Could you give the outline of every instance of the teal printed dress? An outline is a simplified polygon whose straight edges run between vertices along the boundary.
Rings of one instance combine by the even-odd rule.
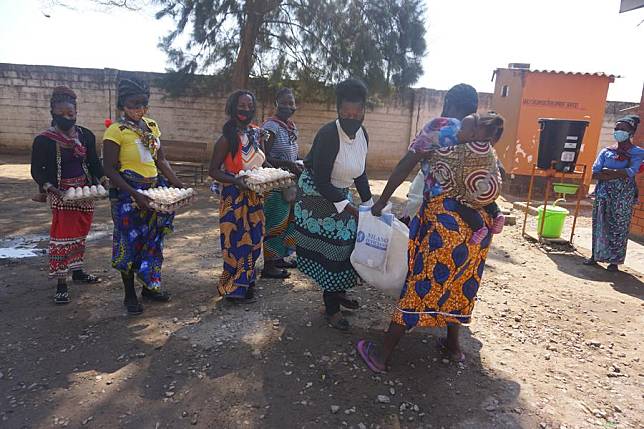
[[[294,209],[298,269],[312,279],[326,292],[342,292],[354,287],[357,282],[357,275],[350,262],[350,256],[354,246],[357,228],[357,220],[346,211],[338,213],[334,204],[320,195],[316,188],[309,172],[305,171],[300,177],[298,184],[298,193]],[[345,189],[346,195],[350,199],[349,189]]]

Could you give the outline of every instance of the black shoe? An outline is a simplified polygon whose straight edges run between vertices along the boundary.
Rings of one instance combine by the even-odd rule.
[[[170,301],[171,297],[170,293],[166,291],[154,291],[144,287],[142,290],[141,295],[144,298],[159,302],[166,302]]]
[[[585,260],[584,260],[583,264],[587,266],[597,266],[598,264],[593,258],[589,258]]]
[[[617,264],[609,264],[607,268],[607,271],[612,272],[618,272],[619,270],[619,268]]]
[[[142,314],[144,310],[143,306],[140,302],[136,301],[129,301],[125,300],[124,302],[124,306],[126,307],[128,314],[133,316]]]
[[[61,291],[60,290],[55,293],[54,299],[54,303],[58,305],[62,305],[67,304],[71,302],[70,296],[67,290]]]
[[[101,282],[101,278],[97,276],[90,274],[88,274],[82,271],[74,271],[72,274],[72,281],[75,283],[83,283],[88,284],[99,283]]]

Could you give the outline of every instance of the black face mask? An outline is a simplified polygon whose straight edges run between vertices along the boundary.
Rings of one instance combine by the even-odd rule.
[[[252,120],[255,112],[252,110],[248,110],[238,109],[236,113],[236,119],[240,122],[245,125],[249,124]]]
[[[52,116],[54,124],[61,130],[66,132],[70,130],[75,124],[76,123],[76,119],[70,119],[63,117],[65,116],[54,114],[52,112]]]
[[[348,118],[339,118],[339,122],[341,127],[349,137],[354,136],[361,127],[363,120],[354,119]]]
[[[295,113],[296,109],[284,106],[278,106],[277,111],[277,116],[283,119],[288,119]]]

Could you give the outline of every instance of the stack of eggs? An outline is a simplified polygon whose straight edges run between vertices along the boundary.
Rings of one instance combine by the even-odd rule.
[[[245,182],[250,189],[256,192],[266,192],[275,189],[280,189],[289,187],[294,184],[294,175],[287,171],[281,169],[260,167],[252,170],[243,170],[238,173],[237,177],[243,176]]]
[[[88,200],[104,198],[106,197],[108,193],[106,189],[101,185],[91,185],[93,186],[75,187],[68,188],[65,192],[63,199],[66,200]]]
[[[192,202],[195,196],[193,188],[156,187],[145,190],[137,190],[141,193],[152,199],[150,206],[157,211],[166,212],[172,212]]]

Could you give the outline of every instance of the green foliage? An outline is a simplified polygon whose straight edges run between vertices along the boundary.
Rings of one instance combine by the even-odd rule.
[[[174,71],[166,79],[166,86],[173,92],[178,92],[197,83],[201,86],[221,82],[247,82],[250,76],[250,86],[262,92],[287,84],[295,86],[299,94],[321,99],[329,98],[329,86],[348,76],[363,78],[372,92],[386,95],[410,86],[417,81],[422,73],[421,60],[426,51],[423,0],[253,0],[240,1],[222,0],[154,0],[160,8],[156,18],[170,17],[176,22],[176,29],[163,38],[160,46],[167,54]],[[247,76],[235,76],[234,72],[245,59],[250,63]],[[216,80],[192,79],[197,74],[214,75]]]

